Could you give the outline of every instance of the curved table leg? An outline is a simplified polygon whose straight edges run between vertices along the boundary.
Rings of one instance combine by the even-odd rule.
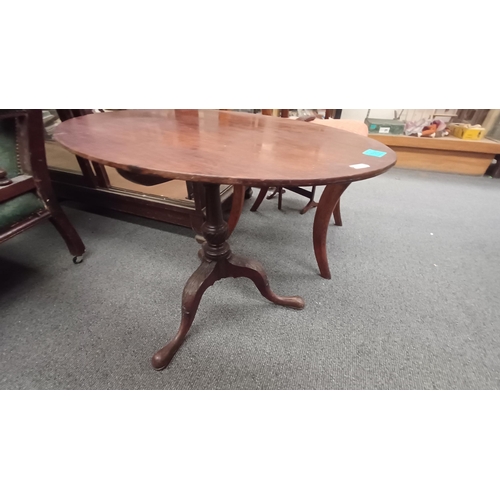
[[[232,203],[231,210],[228,222],[228,236],[230,236],[234,230],[237,224],[242,213],[245,199],[246,191],[246,187],[241,185],[233,185],[233,198]]]
[[[155,354],[152,359],[152,365],[157,370],[161,370],[167,366],[183,342],[191,326],[197,311],[203,293],[220,278],[216,270],[216,262],[203,261],[201,265],[189,279],[186,284],[183,292],[182,301],[182,317],[179,329],[175,337],[166,345]]]
[[[227,261],[228,267],[228,275],[235,278],[240,277],[246,277],[253,281],[253,282],[264,297],[275,304],[298,309],[303,309],[305,304],[304,300],[298,296],[285,297],[276,295],[270,288],[267,276],[262,265],[258,261],[234,255],[231,255]]]
[[[340,207],[340,197],[336,205],[333,210],[333,214],[335,225],[339,226],[343,226],[342,221]]]
[[[329,268],[326,247],[326,242],[329,223],[332,213],[337,205],[342,194],[350,183],[332,184],[326,186],[320,199],[315,216],[313,228],[313,240],[315,256],[320,270],[320,275],[326,279],[331,279],[331,274]]]
[[[258,209],[265,197],[268,191],[268,187],[262,187],[258,195],[256,200],[250,210],[250,211],[254,212]]]
[[[195,317],[203,293],[218,280],[228,277],[246,277],[252,280],[264,297],[276,304],[301,310],[304,306],[304,300],[298,296],[288,297],[277,296],[270,288],[266,274],[261,264],[256,261],[233,255],[227,242],[228,234],[227,225],[222,216],[220,193],[220,186],[215,184],[205,184],[207,216],[202,228],[205,240],[201,252],[202,263],[198,269],[189,279],[185,286],[182,299],[182,317],[179,329],[175,337],[152,357],[152,364],[155,369],[162,370],[168,365],[183,342]]]

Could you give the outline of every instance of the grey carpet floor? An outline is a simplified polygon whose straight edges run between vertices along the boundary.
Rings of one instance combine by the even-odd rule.
[[[184,283],[197,266],[197,245],[190,230],[131,217],[98,214],[64,206],[88,248],[84,263],[75,266],[58,234],[48,222],[0,245],[0,389],[500,389],[500,180],[393,169],[381,177],[353,184],[342,197],[343,227],[330,226],[328,244],[332,278],[329,282],[319,277],[312,248],[312,226],[314,211],[299,216],[304,199],[292,193],[285,193],[283,211],[277,211],[276,201],[264,201],[258,213],[249,213],[251,199],[231,240],[234,251],[258,259],[265,265],[274,292],[281,294],[301,294],[307,302],[304,311],[293,311],[268,303],[247,279],[220,281],[205,294],[189,336],[167,369],[158,373],[150,367],[150,357],[177,331],[180,315],[180,298]]]

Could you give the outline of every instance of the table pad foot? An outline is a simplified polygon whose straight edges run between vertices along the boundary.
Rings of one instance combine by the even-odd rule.
[[[189,279],[184,288],[182,299],[182,314],[180,326],[174,338],[154,355],[152,359],[153,368],[160,370],[166,368],[184,341],[196,315],[203,293],[218,280],[229,277],[237,278],[242,277],[250,278],[264,297],[275,304],[296,309],[304,309],[305,301],[299,296],[286,297],[275,294],[270,287],[267,276],[261,264],[254,260],[230,254],[227,259],[215,261],[204,260],[198,269]]]
[[[152,365],[157,371],[166,368],[183,342],[192,324],[204,292],[218,280],[229,277],[237,278],[242,277],[250,278],[264,297],[275,304],[301,310],[304,306],[304,300],[297,296],[286,297],[277,295],[271,290],[267,276],[261,264],[257,261],[232,254],[227,241],[228,234],[227,226],[222,217],[220,198],[220,191],[218,185],[205,185],[207,200],[207,219],[202,228],[204,237],[206,241],[199,253],[202,263],[185,285],[182,297],[182,314],[180,326],[174,338],[154,355],[152,359]]]
[[[304,300],[298,296],[293,296],[285,297],[276,295],[270,288],[267,276],[262,265],[256,260],[233,255],[228,259],[229,271],[229,276],[236,278],[239,277],[245,277],[251,279],[262,295],[267,299],[275,304],[296,309],[303,309],[305,305]]]

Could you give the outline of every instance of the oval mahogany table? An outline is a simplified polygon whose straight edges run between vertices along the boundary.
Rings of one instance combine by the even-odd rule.
[[[53,136],[61,145],[76,155],[119,169],[131,179],[152,177],[183,180],[203,183],[206,191],[206,220],[202,228],[205,241],[201,250],[202,263],[186,283],[182,298],[182,319],[176,336],[152,357],[153,368],[160,370],[167,366],[183,342],[196,314],[203,292],[217,280],[228,277],[246,277],[252,280],[264,297],[276,304],[299,309],[304,307],[303,298],[278,296],[270,288],[266,274],[259,262],[232,254],[228,242],[227,225],[222,216],[219,184],[242,185],[258,187],[273,185],[326,185],[315,216],[314,229],[315,250],[318,263],[327,263],[325,242],[330,217],[341,195],[351,182],[367,179],[383,173],[396,163],[396,154],[380,142],[345,131],[324,127],[319,130],[302,121],[285,120],[269,116],[214,110],[128,110],[88,115],[64,121],[57,128]],[[362,154],[369,149],[386,153],[380,157]],[[323,241],[322,250],[325,254],[320,256],[316,250],[318,239]]]

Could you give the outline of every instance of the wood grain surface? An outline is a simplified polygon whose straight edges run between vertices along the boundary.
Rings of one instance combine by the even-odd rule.
[[[284,120],[277,117],[216,110],[128,110],[109,113],[92,114],[65,121],[56,128],[54,138],[68,150],[85,158],[133,173],[150,174],[162,177],[201,182],[259,186],[270,185],[313,185],[356,181],[380,175],[396,163],[396,154],[388,147],[377,141],[335,128],[315,127],[297,120]],[[367,148],[386,152],[385,156],[378,158],[362,154]],[[350,165],[364,163],[370,167],[355,170]]]

